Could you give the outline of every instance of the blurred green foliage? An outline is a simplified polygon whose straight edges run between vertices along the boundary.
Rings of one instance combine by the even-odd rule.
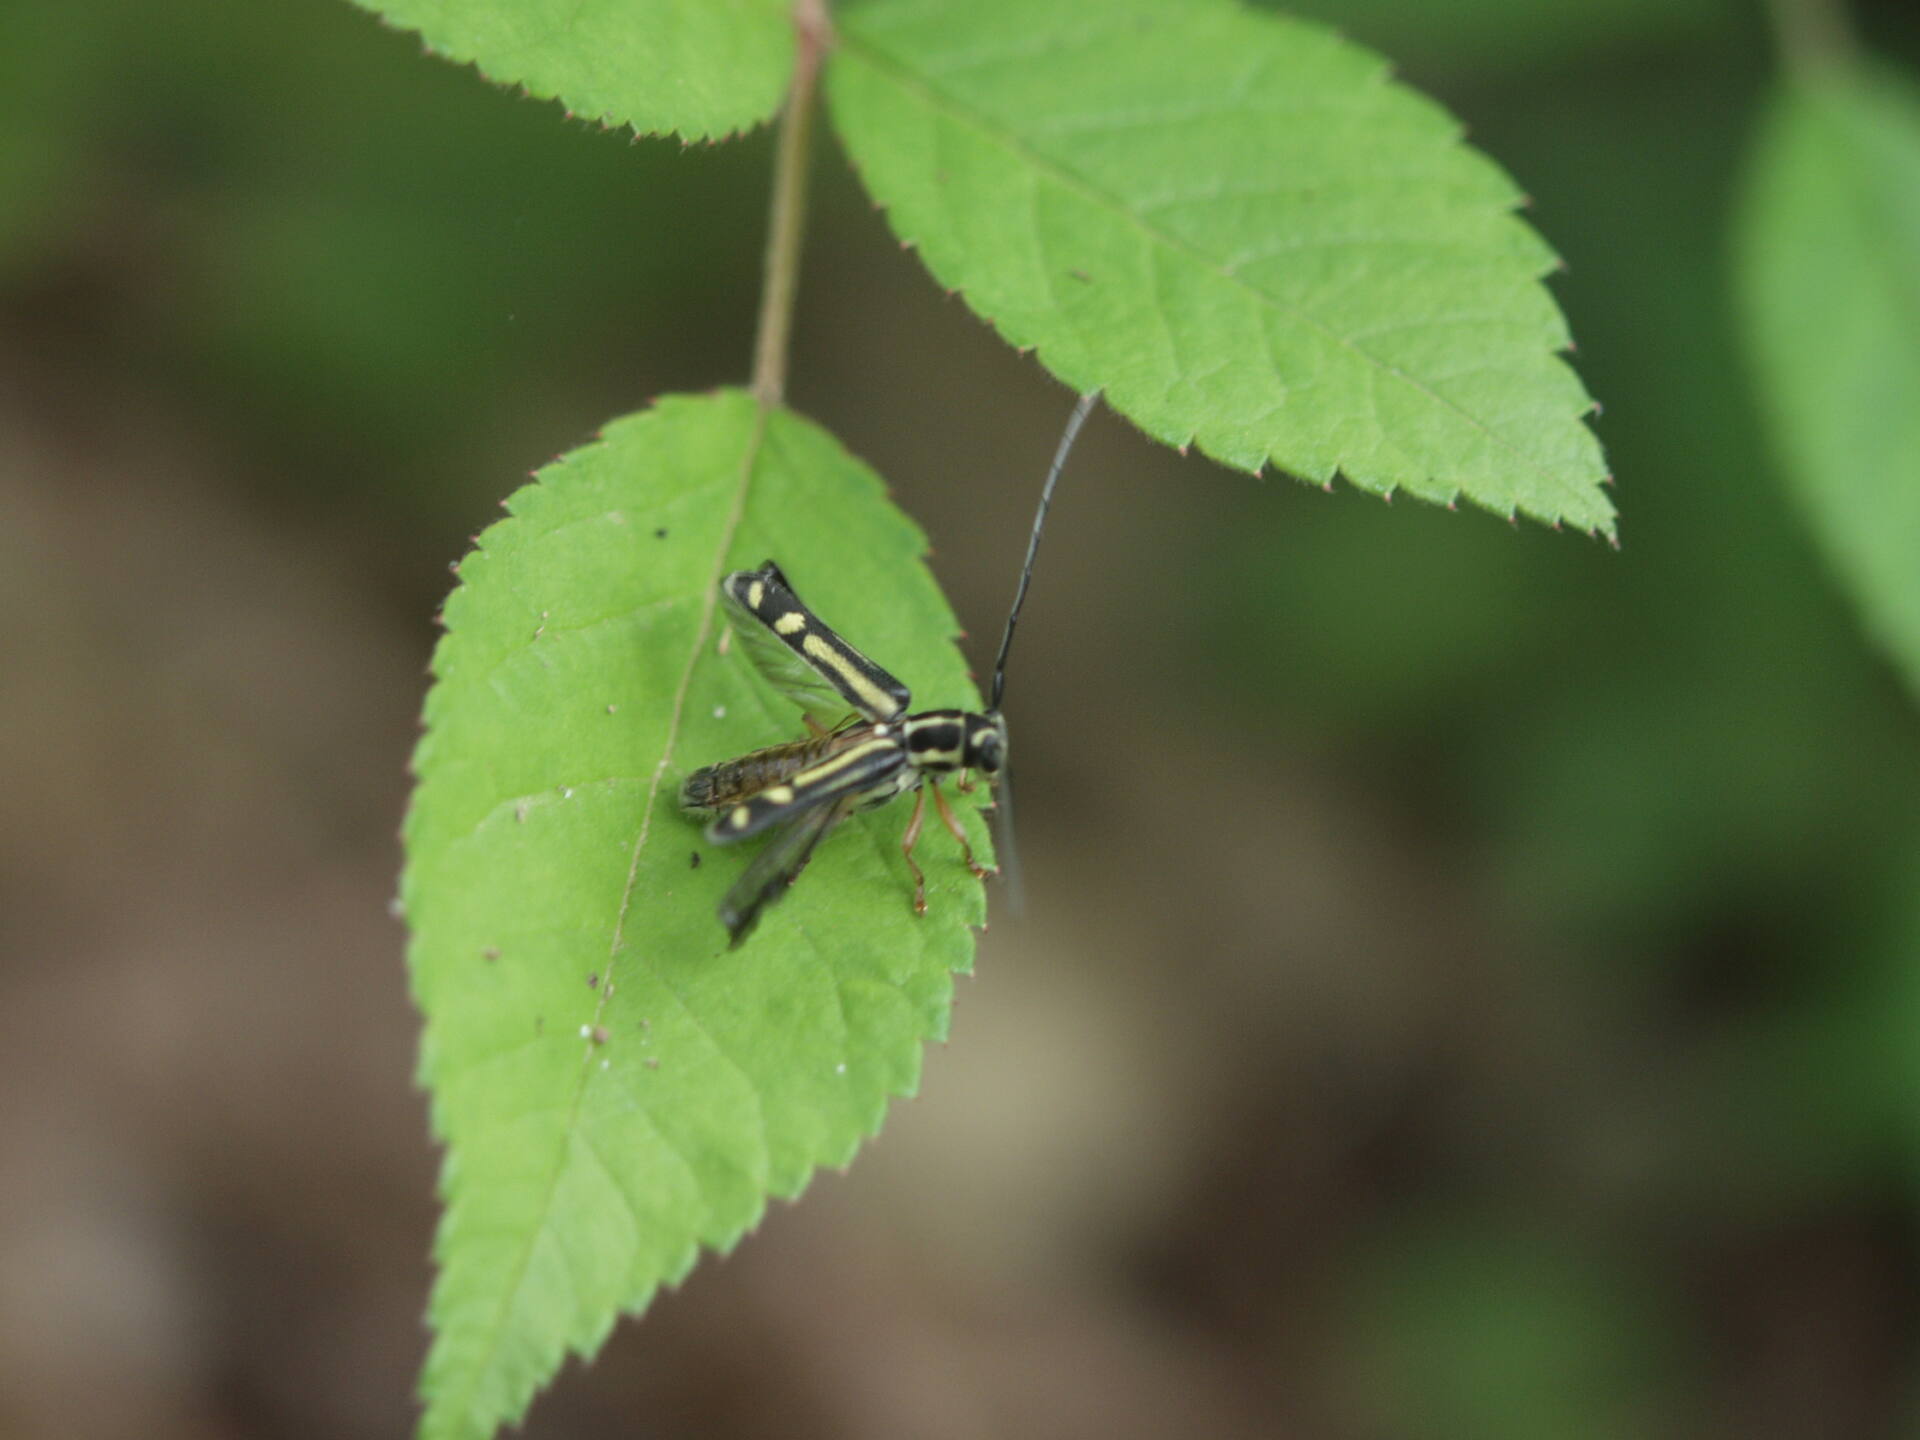
[[[1262,0],[1268,7],[1318,19],[1423,73],[1442,71],[1491,72],[1576,58],[1587,60],[1619,48],[1685,39],[1708,44],[1740,10],[1735,0],[1466,0],[1435,5],[1411,0],[1299,0],[1285,4]]]
[[[52,132],[64,159],[31,142],[42,163],[0,167],[0,260],[26,283],[56,283],[72,244],[114,246],[88,281],[104,285],[53,339],[171,382],[186,402],[215,409],[280,469],[290,495],[337,495],[434,524],[477,474],[525,471],[654,391],[730,379],[752,321],[765,147],[757,140],[683,153],[562,117],[560,108],[478,83],[472,72],[424,60],[418,42],[343,4],[253,5],[227,0],[107,4],[74,24],[56,0],[26,0],[2,21],[21,41],[0,62],[32,84],[0,87],[0,134]],[[698,215],[699,244],[670,243],[680,218]]]
[[[1376,1360],[1412,1387],[1391,1434],[1648,1434],[1649,1414],[1572,1403],[1613,1349],[1646,1350],[1644,1331],[1621,1315],[1660,1310],[1633,1273],[1595,1258],[1660,1245],[1676,1221],[1735,1245],[1873,1195],[1912,1168],[1920,861],[1920,721],[1823,566],[1763,447],[1731,303],[1726,229],[1770,62],[1752,18],[1721,30],[1503,72],[1463,103],[1478,141],[1512,170],[1536,201],[1532,216],[1569,262],[1557,289],[1573,320],[1583,377],[1606,407],[1598,426],[1620,489],[1622,553],[1610,556],[1579,539],[1460,525],[1414,507],[1388,517],[1350,496],[1270,511],[1265,496],[1242,496],[1168,568],[1213,567],[1221,584],[1191,597],[1166,645],[1189,658],[1196,628],[1220,637],[1194,677],[1260,727],[1274,714],[1360,765],[1419,778],[1404,791],[1436,835],[1501,876],[1509,921],[1551,941],[1566,982],[1610,996],[1588,1019],[1597,1028],[1662,1026],[1652,1074],[1615,1080],[1667,1088],[1644,1185],[1671,1202],[1655,1216],[1628,1205],[1595,1225],[1537,1172],[1475,1177],[1467,1247],[1427,1235],[1400,1248],[1386,1301],[1366,1311]],[[1529,1260],[1496,1217],[1528,1213],[1556,1250]],[[1565,1248],[1584,1227],[1593,1249]]]
[[[1724,1338],[1713,1299],[1747,1255],[1778,1239],[1911,1215],[1920,1143],[1920,719],[1864,641],[1771,470],[1729,312],[1725,224],[1771,60],[1757,13],[1716,2],[1317,0],[1296,6],[1385,51],[1456,111],[1537,202],[1530,216],[1570,264],[1559,283],[1618,486],[1622,549],[1467,515],[1209,475],[1205,526],[1136,558],[1140,583],[1169,598],[1163,633],[1140,638],[1255,750],[1286,733],[1374,784],[1476,886],[1474,898],[1552,987],[1580,997],[1582,1062],[1627,1115],[1633,1161],[1605,1184],[1571,1181],[1597,1141],[1584,1114],[1550,1115],[1540,1153],[1465,1161],[1376,1225],[1352,1276],[1341,1382],[1364,1386],[1371,1434],[1617,1436],[1692,1432]],[[375,574],[427,610],[445,586],[417,557],[451,558],[517,476],[660,390],[696,390],[744,374],[757,277],[765,140],[691,151],[602,132],[438,62],[347,4],[16,0],[0,9],[0,314],[47,367],[102,367],[175,399],[252,458],[268,500],[313,523],[405,541],[408,563]],[[1907,1304],[1888,1324],[1911,1384],[1913,1260],[1898,1242],[1872,1251]],[[1914,62],[1912,13],[1889,3],[1860,17],[1892,59]],[[821,208],[826,222],[873,224],[852,206]]]
[[[1700,1357],[1691,1353],[1671,1295],[1662,1293],[1653,1265],[1602,1235],[1580,1235],[1526,1214],[1483,1209],[1395,1218],[1358,1268],[1352,1296],[1355,1343],[1350,1377],[1358,1408],[1388,1433],[1412,1437],[1478,1436],[1490,1440],[1622,1440],[1655,1432],[1690,1412],[1684,1377]]]
[[[1737,287],[1750,355],[1772,445],[1833,570],[1860,606],[1862,624],[1904,671],[1920,697],[1920,409],[1920,139],[1920,88],[1897,70],[1841,63],[1822,76],[1796,75],[1773,102],[1756,138],[1747,191],[1735,226]]]

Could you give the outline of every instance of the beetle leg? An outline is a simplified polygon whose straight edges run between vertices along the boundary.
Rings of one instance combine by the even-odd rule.
[[[913,811],[903,836],[902,845],[903,856],[915,879],[914,908],[916,913],[924,916],[927,910],[923,872],[913,858],[913,851],[918,841],[923,822],[926,790],[922,788],[917,792]]]
[[[974,857],[970,843],[963,828],[945,800],[937,782],[933,782],[930,786],[933,792],[935,806],[944,825],[960,845],[965,862],[977,878],[983,879],[998,873],[997,869],[980,865]]]

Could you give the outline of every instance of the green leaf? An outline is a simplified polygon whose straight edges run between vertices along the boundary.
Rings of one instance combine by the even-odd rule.
[[[1065,0],[936,0],[845,7],[828,83],[835,121],[868,187],[941,282],[1076,389],[1104,388],[1108,401],[1154,437],[1251,471],[1271,463],[1323,484],[1339,473],[1366,490],[1475,504],[1610,534],[1614,524],[1599,447],[1582,420],[1592,403],[1558,352],[1569,344],[1563,320],[1540,280],[1557,262],[1539,237],[1510,213],[1522,197],[1494,165],[1461,143],[1459,126],[1435,105],[1388,79],[1385,62],[1315,26],[1252,13],[1228,0],[1117,0],[1095,8]]]
[[[421,1064],[446,1156],[423,1436],[484,1436],[517,1416],[570,1350],[590,1355],[617,1317],[688,1271],[701,1245],[726,1250],[761,1216],[768,1195],[795,1196],[818,1165],[843,1165],[880,1123],[889,1096],[913,1091],[922,1041],[945,1035],[953,970],[968,968],[984,896],[943,834],[922,842],[930,913],[916,918],[899,844],[908,805],[854,817],[824,842],[809,869],[742,948],[729,952],[714,906],[757,847],[714,849],[675,805],[687,769],[802,734],[797,712],[749,669],[737,645],[720,655],[716,581],[725,570],[776,557],[817,612],[911,685],[921,705],[979,705],[952,639],[956,622],[921,561],[925,537],[886,501],[880,481],[816,427],[782,410],[762,426],[748,395],[668,399],[543,470],[462,564],[435,662],[402,883],[415,996],[427,1019]],[[975,810],[963,807],[977,849],[987,842]]]
[[[1902,665],[1908,682],[1920,693],[1920,97],[1908,81],[1888,73],[1840,71],[1798,82],[1777,98],[1761,130],[1737,234],[1739,293],[1767,428],[1789,479],[1840,581],[1853,595],[1875,640]]]
[[[1565,60],[1592,65],[1605,49],[1699,38],[1714,29],[1726,29],[1732,8],[1721,0],[1511,0],[1377,0],[1260,0],[1263,6],[1326,23],[1355,38],[1431,70],[1438,66],[1489,71],[1508,70]]]
[[[561,101],[570,112],[610,126],[626,125],[641,133],[676,133],[689,141],[716,138],[756,125],[771,117],[784,95],[793,53],[791,23],[782,0],[357,0],[399,26],[419,32],[429,49],[458,62],[472,62],[494,82],[518,85],[536,97]]]

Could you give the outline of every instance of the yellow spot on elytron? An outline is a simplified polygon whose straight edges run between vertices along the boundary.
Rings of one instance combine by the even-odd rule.
[[[763,798],[772,804],[783,805],[791,803],[794,798],[795,792],[791,785],[779,785],[770,788],[764,792]]]
[[[805,629],[806,624],[805,616],[798,612],[790,612],[774,622],[773,627],[776,632],[784,637]]]
[[[728,821],[729,825],[736,830],[745,828],[750,821],[751,815],[749,808],[745,806],[738,806],[731,814]]]
[[[844,693],[848,693],[876,716],[891,716],[900,708],[894,698],[872,682],[841,653],[816,634],[808,634],[801,647],[808,656],[830,668],[841,678]]]
[[[757,610],[763,602],[765,591],[764,583],[756,580],[749,587],[747,598],[749,607]]]

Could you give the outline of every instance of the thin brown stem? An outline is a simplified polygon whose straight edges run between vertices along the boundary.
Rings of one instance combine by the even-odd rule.
[[[803,237],[813,123],[820,66],[834,36],[825,0],[794,0],[793,19],[796,36],[795,64],[777,139],[762,297],[755,342],[752,390],[763,411],[781,404],[784,396]]]

